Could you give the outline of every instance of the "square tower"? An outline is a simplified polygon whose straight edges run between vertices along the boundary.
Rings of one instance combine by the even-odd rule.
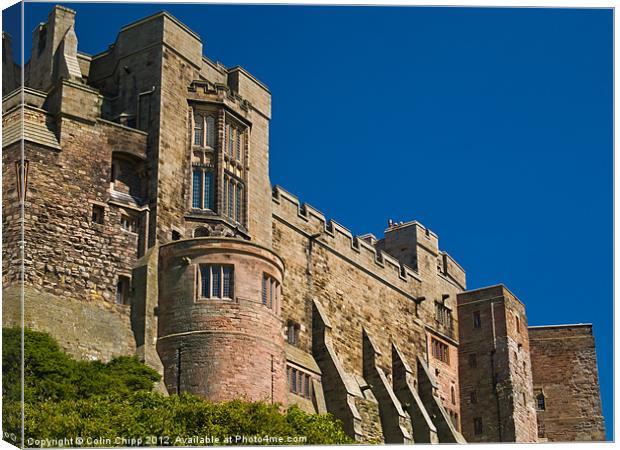
[[[533,399],[532,379],[527,322],[524,305],[502,284],[457,294],[457,303],[459,323],[459,363],[462,433],[468,442],[537,442],[537,425]]]

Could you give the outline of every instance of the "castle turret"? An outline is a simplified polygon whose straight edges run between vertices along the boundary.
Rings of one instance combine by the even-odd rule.
[[[281,303],[281,286],[284,267],[279,257],[268,249],[258,245],[229,238],[197,238],[163,245],[160,249],[160,286],[158,351],[164,365],[164,380],[169,393],[178,393],[188,391],[213,401],[229,400],[239,398],[285,403],[286,397],[286,378],[283,340],[280,317]]]

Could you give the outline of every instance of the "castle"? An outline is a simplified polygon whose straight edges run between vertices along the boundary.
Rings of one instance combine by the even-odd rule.
[[[390,223],[383,237],[358,236],[269,181],[269,127],[272,99],[267,87],[241,67],[227,68],[204,57],[201,38],[166,11],[124,26],[109,49],[93,56],[78,52],[74,11],[58,5],[33,32],[31,60],[24,67],[25,87],[20,86],[21,69],[12,61],[10,37],[3,34],[3,326],[17,325],[23,311],[26,326],[52,334],[67,351],[81,358],[108,360],[114,356],[134,354],[164,375],[158,389],[171,394],[188,391],[213,401],[241,398],[298,405],[308,412],[331,413],[342,420],[346,432],[360,442],[426,443],[584,441],[605,439],[592,326],[586,324],[528,327],[524,304],[502,284],[467,291],[465,270],[438,245],[438,236],[419,222]]]

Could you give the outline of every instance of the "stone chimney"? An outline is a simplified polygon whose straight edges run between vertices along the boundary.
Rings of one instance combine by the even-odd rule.
[[[77,59],[77,39],[74,28],[75,20],[75,11],[57,4],[48,16],[48,22],[40,24],[33,31],[31,57],[29,64],[26,85],[38,90],[47,91],[60,79],[69,79],[80,82],[82,78]]]
[[[8,33],[2,32],[2,96],[6,95],[18,88],[21,82],[21,75],[19,66],[14,63],[12,52],[11,37]]]

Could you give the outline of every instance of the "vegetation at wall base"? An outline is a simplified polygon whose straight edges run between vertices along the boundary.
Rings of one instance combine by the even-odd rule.
[[[244,444],[252,445],[263,444],[343,444],[353,442],[342,430],[341,423],[330,415],[307,414],[294,405],[283,412],[281,405],[262,402],[234,401],[218,403],[207,402],[194,395],[188,394],[165,396],[153,390],[154,383],[160,380],[159,374],[133,357],[119,357],[107,363],[96,361],[78,361],[66,354],[48,334],[25,329],[25,404],[25,443],[27,447],[54,446],[81,446],[86,447],[182,445],[186,446]],[[21,427],[20,380],[20,351],[21,329],[7,327],[3,332],[3,432],[19,436]]]

